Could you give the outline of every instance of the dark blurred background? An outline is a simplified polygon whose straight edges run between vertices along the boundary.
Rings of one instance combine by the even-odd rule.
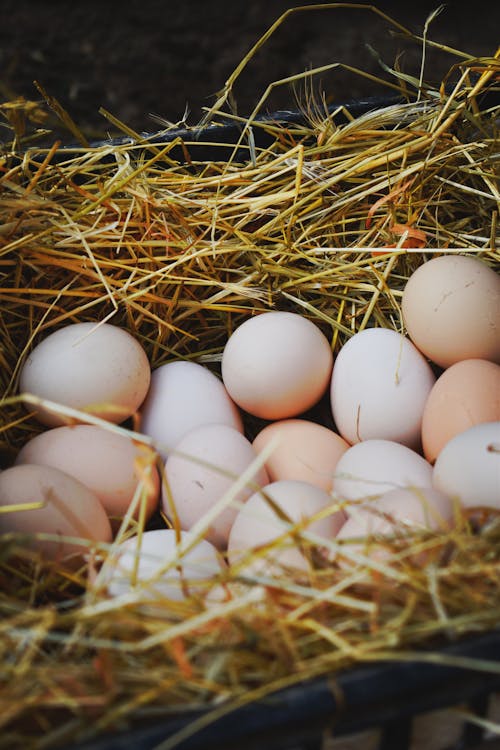
[[[215,99],[215,94],[255,42],[285,10],[297,4],[284,0],[211,0],[130,0],[126,2],[47,0],[32,3],[25,0],[0,0],[0,102],[22,96],[33,101],[41,98],[32,81],[36,80],[64,107],[89,138],[116,132],[98,111],[103,107],[136,131],[152,131],[161,127],[153,115],[173,123],[182,120],[187,109],[187,124],[194,125]],[[421,45],[404,38],[395,25],[361,3],[351,3],[353,7],[302,11],[289,17],[250,62],[234,88],[238,114],[248,115],[267,87],[273,81],[333,62],[343,64],[334,70],[314,77],[311,84],[284,85],[275,89],[263,110],[296,107],[296,96],[304,104],[308,92],[331,103],[381,93],[391,94],[382,81],[392,80],[366,46],[370,45],[388,66],[398,65],[404,72],[418,76],[422,55]],[[429,37],[435,41],[471,55],[493,55],[500,40],[500,2],[455,3],[449,2],[430,26]],[[379,2],[376,7],[415,34],[421,35],[427,15],[438,7],[438,2]],[[460,58],[448,53],[429,49],[425,69],[427,82],[437,83]],[[374,80],[341,66],[354,66],[382,80]]]

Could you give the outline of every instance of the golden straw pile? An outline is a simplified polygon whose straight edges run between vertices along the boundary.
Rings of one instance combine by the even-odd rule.
[[[143,343],[153,367],[176,358],[191,358],[218,371],[221,352],[230,330],[258,309],[296,310],[315,321],[330,338],[335,351],[355,332],[370,324],[403,329],[399,302],[407,276],[434,251],[470,252],[500,270],[497,229],[499,199],[498,150],[500,54],[473,60],[457,52],[447,79],[438,91],[401,75],[395,85],[406,100],[354,118],[310,105],[305,125],[292,125],[238,118],[246,159],[224,158],[199,163],[188,140],[181,144],[188,161],[180,163],[170,157],[178,143],[137,137],[122,145],[64,147],[58,142],[41,147],[32,132],[38,105],[20,101],[0,106],[0,113],[11,126],[0,157],[0,302],[1,454],[4,468],[11,463],[18,449],[40,429],[17,391],[18,369],[30,347],[53,329],[71,322],[108,320],[127,329]],[[147,611],[132,601],[112,600],[96,584],[93,564],[76,572],[42,564],[19,537],[0,537],[0,748],[52,748],[194,707],[208,707],[206,721],[286,685],[363,662],[416,656],[419,645],[495,628],[500,618],[500,525],[492,514],[480,531],[464,518],[453,532],[427,532],[390,542],[390,562],[377,564],[359,556],[348,574],[333,565],[319,564],[307,575],[290,573],[274,578],[239,578],[227,571],[208,585],[214,589],[211,604],[199,595]],[[217,122],[235,79],[231,79],[206,121]],[[272,136],[269,147],[253,146],[259,127]],[[315,540],[303,529],[303,543],[314,549]],[[415,556],[425,550],[428,564],[419,566]],[[498,671],[498,663],[469,665]]]

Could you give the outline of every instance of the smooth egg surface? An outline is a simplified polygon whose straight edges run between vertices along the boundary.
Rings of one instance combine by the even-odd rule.
[[[476,425],[457,435],[447,442],[436,459],[433,472],[433,485],[439,490],[460,502],[464,508],[482,507],[500,509],[500,421]]]
[[[162,492],[163,509],[170,519],[178,518],[181,528],[187,530],[208,513],[229,493],[240,476],[256,461],[257,455],[248,439],[232,427],[214,424],[197,427],[186,434],[177,445],[176,451],[168,457],[165,466],[166,482]],[[268,474],[263,466],[250,473],[249,482],[234,493],[230,503],[211,520],[205,537],[219,548],[225,547],[231,526],[237,513],[237,504],[243,502],[259,487],[268,484]]]
[[[298,415],[316,404],[326,390],[329,382],[333,361],[333,354],[327,338],[313,322],[303,316],[290,312],[274,311],[260,314],[243,322],[230,336],[224,348],[222,359],[222,378],[231,397],[243,410],[255,416],[270,420],[284,419]]]
[[[352,509],[352,513],[338,533],[336,540],[344,543],[340,549],[337,556],[343,564],[352,564],[353,560],[352,553],[382,560],[389,558],[389,552],[379,540],[400,535],[406,535],[410,532],[420,530],[439,530],[446,531],[453,527],[455,518],[455,509],[453,501],[445,494],[433,488],[404,488],[392,490],[375,499],[372,503]],[[412,558],[425,562],[426,554],[419,553]]]
[[[407,447],[393,441],[374,439],[358,443],[348,449],[340,458],[336,467],[333,488],[334,494],[347,501],[354,501],[358,503],[364,500],[368,501],[393,489],[412,487],[432,487],[432,466],[419,454]],[[349,514],[349,504],[345,507]]]
[[[446,368],[459,361],[467,359],[486,359],[500,364],[500,275],[483,261],[473,257],[453,254],[435,257],[419,266],[410,277],[403,291],[402,304],[403,319],[410,338],[423,353],[442,368]]]
[[[143,401],[149,388],[151,374],[147,356],[140,343],[127,331],[114,325],[85,322],[66,326],[53,332],[37,344],[25,361],[21,369],[19,388],[22,393],[30,393],[64,406],[88,411],[92,414],[112,422],[120,423],[135,413]],[[62,416],[37,406],[35,414],[39,421],[50,426],[62,425],[66,421]]]
[[[351,444],[370,439],[383,439],[398,442],[416,450],[420,445],[422,415],[427,398],[436,378],[425,358],[407,338],[393,330],[382,328],[367,328],[351,337],[344,345],[336,356],[332,374],[330,392],[332,413],[338,432]]]
[[[134,592],[140,600],[156,600],[164,598],[178,601],[204,590],[203,584],[219,574],[222,568],[218,553],[214,546],[204,539],[195,539],[189,532],[183,531],[179,533],[172,529],[159,529],[144,532],[139,536],[130,537],[125,541],[117,544],[105,562],[102,576],[109,594],[114,597],[128,594]]]
[[[193,362],[180,360],[164,364],[153,371],[149,391],[141,410],[141,431],[155,440],[159,451],[164,460],[168,454],[191,429],[207,424],[225,424],[243,433],[242,419],[238,409],[229,396],[221,380],[205,366]]]
[[[20,532],[30,535],[39,533],[52,534],[61,537],[59,541],[49,541],[33,538],[26,541],[50,559],[74,558],[78,560],[89,550],[87,545],[65,540],[64,537],[76,537],[95,542],[110,542],[112,534],[110,523],[103,507],[97,497],[90,489],[74,478],[53,467],[24,464],[9,468],[0,473],[0,506],[4,509],[9,506],[32,504],[40,504],[40,508],[20,509],[0,513],[0,532]]]
[[[150,455],[130,438],[93,425],[76,425],[53,428],[37,435],[25,444],[17,456],[16,464],[36,464],[54,467],[74,477],[84,484],[96,494],[109,516],[123,517],[139,488],[141,497],[133,517],[137,518],[144,512],[144,518],[148,520],[158,505],[160,488],[159,475]]]
[[[327,492],[309,483],[296,480],[282,480],[268,484],[263,490],[252,495],[243,506],[236,517],[229,536],[228,547],[228,558],[231,564],[241,564],[242,570],[247,573],[262,570],[270,571],[276,566],[308,570],[309,563],[296,539],[289,537],[290,544],[283,546],[280,540],[278,549],[271,550],[263,556],[248,558],[248,552],[259,548],[289,533],[291,524],[297,524],[298,533],[302,529],[329,540],[334,538],[345,521],[345,513],[337,510],[326,514],[320,518],[314,517],[333,506],[332,499]],[[279,515],[276,508],[283,512],[283,518]]]
[[[484,360],[472,359],[461,361],[452,365],[442,373],[431,390],[424,409],[422,423],[422,444],[425,457],[433,463],[447,442],[457,435],[479,423],[500,421],[500,365]]]
[[[341,455],[349,448],[349,444],[334,431],[318,423],[303,419],[289,419],[270,423],[263,428],[254,439],[253,446],[257,453],[261,453],[267,446],[276,445],[264,464],[271,482],[288,479],[306,481],[328,492],[331,491],[336,464]]]

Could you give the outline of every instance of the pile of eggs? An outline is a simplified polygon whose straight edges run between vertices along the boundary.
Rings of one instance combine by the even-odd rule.
[[[117,596],[146,581],[148,596],[179,598],[183,593],[178,554],[182,547],[183,578],[211,578],[227,562],[243,573],[291,568],[306,570],[311,563],[299,539],[304,528],[310,537],[327,542],[394,533],[395,527],[450,528],[458,508],[500,507],[500,275],[476,257],[452,254],[437,256],[422,264],[410,277],[402,294],[402,314],[408,336],[389,328],[367,328],[352,335],[335,357],[324,333],[307,318],[293,312],[266,311],[246,320],[229,336],[222,354],[221,378],[196,361],[171,361],[152,372],[141,344],[126,331],[110,324],[81,323],[63,327],[42,340],[25,360],[20,376],[20,390],[41,398],[33,413],[48,428],[23,446],[13,466],[0,473],[0,506],[11,506],[9,513],[0,513],[0,531],[37,532],[38,544],[51,557],[81,555],[82,542],[111,542],[121,519],[127,514],[145,524],[160,507],[172,527],[145,531],[117,544],[105,565],[109,593]],[[88,424],[66,424],[76,408],[119,425],[138,413],[140,430],[154,446],[165,468],[160,473],[145,445],[124,431]],[[311,409],[329,397],[332,427],[310,418]],[[261,424],[252,440],[244,433],[248,421]],[[272,543],[282,536],[290,541],[279,548]]]

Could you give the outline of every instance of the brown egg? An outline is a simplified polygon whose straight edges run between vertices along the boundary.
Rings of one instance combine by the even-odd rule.
[[[133,500],[139,484],[144,479],[141,489],[142,495],[134,514],[136,518],[141,514],[141,504],[145,503],[145,519],[149,518],[158,505],[160,488],[158,471],[154,465],[148,465],[148,458],[139,445],[126,436],[92,425],[61,426],[46,431],[33,438],[25,444],[17,456],[16,464],[36,464],[54,467],[72,476],[84,484],[96,494],[109,516],[118,517],[124,516]]]
[[[477,424],[500,420],[500,366],[492,362],[479,359],[471,359],[459,362],[449,367],[437,380],[430,393],[424,408],[422,424],[422,443],[425,456],[429,462],[433,463],[447,442],[457,435]]]
[[[110,542],[112,534],[110,524],[103,507],[95,494],[79,481],[55,468],[51,467],[27,464],[8,468],[0,474],[0,506],[3,511],[0,515],[0,532],[18,532],[30,535],[40,533],[55,535],[62,538],[57,541],[30,538],[26,543],[40,550],[47,558],[60,560],[70,558],[81,562],[81,558],[88,550],[88,545],[66,540],[63,537],[77,537],[88,541]],[[13,510],[5,510],[9,506],[24,506],[31,504],[39,504],[42,506]]]
[[[253,447],[258,454],[274,440],[276,444],[265,465],[271,482],[282,480],[299,480],[308,482],[328,492],[332,489],[333,479],[337,462],[341,455],[349,448],[349,444],[334,431],[322,425],[303,419],[289,419],[271,423],[262,429],[253,441]]]
[[[420,266],[410,277],[404,289],[402,300],[402,313],[409,336],[413,342],[429,359],[444,368],[464,359],[484,359],[500,363],[500,275],[479,258],[464,255],[450,254],[435,257]]]

